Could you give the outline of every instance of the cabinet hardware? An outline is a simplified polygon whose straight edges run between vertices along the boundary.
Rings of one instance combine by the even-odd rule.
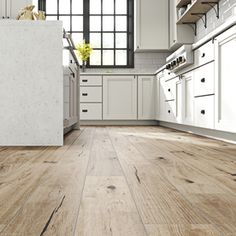
[[[88,80],[82,80],[82,82],[88,82]]]
[[[169,109],[168,111],[169,115],[171,112]]]
[[[87,113],[88,111],[89,110],[86,109],[82,110],[82,112]]]
[[[201,110],[201,114],[205,115],[205,110]]]
[[[169,88],[168,91],[169,92],[172,90]]]
[[[71,73],[71,75],[74,79],[75,77],[75,73]]]
[[[7,18],[8,19],[10,19],[9,15]]]
[[[4,15],[3,17],[2,15],[2,19],[5,19]]]
[[[203,84],[205,82],[205,78],[202,78],[201,81]]]
[[[82,93],[82,96],[88,96],[88,94],[86,93]]]
[[[205,53],[202,53],[202,56],[200,57],[204,58],[205,57]]]

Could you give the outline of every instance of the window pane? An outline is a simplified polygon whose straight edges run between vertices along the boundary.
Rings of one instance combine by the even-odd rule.
[[[103,14],[114,14],[114,0],[103,0]]]
[[[83,31],[83,16],[72,16],[72,31]]]
[[[103,50],[103,65],[114,65],[114,50]]]
[[[60,0],[59,3],[59,14],[70,14],[70,1],[66,0]],[[47,1],[47,3],[51,1],[52,0],[48,0],[50,1]]]
[[[127,0],[119,0],[117,1],[116,2],[116,14],[127,14]]]
[[[101,65],[101,51],[99,50],[93,50],[90,57],[90,65]]]
[[[101,14],[101,0],[90,0],[90,14]]]
[[[90,31],[101,31],[101,17],[99,16],[91,16],[90,19]]]
[[[70,31],[70,17],[68,16],[59,16],[59,20],[63,21],[63,27],[66,31]]]
[[[127,48],[127,34],[125,33],[116,33],[116,48]]]
[[[103,30],[106,31],[114,31],[114,16],[104,16],[103,19]]]
[[[82,43],[83,41],[83,33],[73,33],[72,36],[72,38],[75,44],[77,45],[78,43]]]
[[[50,0],[46,2],[46,13],[49,14],[57,14],[57,0]]]
[[[103,33],[103,48],[114,48],[114,34],[112,33]]]
[[[57,20],[57,16],[46,16],[46,20],[49,21],[53,21]]]
[[[127,17],[125,16],[116,16],[116,31],[126,31],[127,29]]]
[[[83,14],[83,0],[72,0],[72,13],[75,14]]]
[[[35,10],[38,11],[38,0],[33,0],[32,3],[35,7]]]
[[[101,48],[101,33],[90,33],[90,43],[92,48]]]
[[[125,50],[117,50],[116,53],[116,65],[126,65],[127,63],[127,51]]]

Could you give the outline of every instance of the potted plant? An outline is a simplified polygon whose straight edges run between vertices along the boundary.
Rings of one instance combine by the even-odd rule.
[[[84,41],[83,39],[83,43],[76,46],[76,50],[78,55],[82,61],[82,69],[83,73],[85,71],[85,67],[86,63],[88,60],[93,49],[91,48],[90,44],[86,43],[85,39]]]

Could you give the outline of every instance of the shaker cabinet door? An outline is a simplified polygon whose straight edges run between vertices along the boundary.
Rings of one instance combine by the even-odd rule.
[[[104,76],[103,79],[103,120],[137,120],[137,80],[136,76]]]
[[[236,133],[236,108],[235,104],[236,98],[236,80],[235,75],[236,61],[232,52],[236,52],[236,25],[215,39],[215,58],[216,92],[216,99],[215,108],[216,114],[215,123],[216,129]]]

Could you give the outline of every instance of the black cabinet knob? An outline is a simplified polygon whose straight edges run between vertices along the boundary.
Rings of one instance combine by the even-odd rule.
[[[205,82],[205,78],[202,78],[201,81],[203,84]]]
[[[168,111],[169,115],[171,112],[169,109]]]
[[[205,115],[205,110],[201,110],[201,114]]]
[[[169,92],[172,90],[169,88],[168,91]]]
[[[202,56],[200,57],[204,58],[205,57],[205,53],[202,53]]]
[[[82,82],[88,82],[88,80],[82,80]]]
[[[83,113],[87,113],[89,111],[87,109],[83,109],[82,111]]]
[[[82,93],[82,96],[88,96],[88,94],[86,93]]]
[[[3,17],[2,15],[2,19],[5,19],[4,15]]]

